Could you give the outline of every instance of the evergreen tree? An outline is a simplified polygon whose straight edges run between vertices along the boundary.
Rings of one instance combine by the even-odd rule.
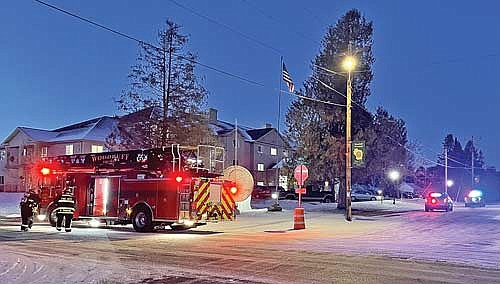
[[[326,73],[323,69],[336,70],[342,70],[341,65],[342,61],[350,51],[358,59],[357,70],[363,70],[363,72],[355,73],[353,80],[353,105],[352,114],[353,120],[352,129],[354,138],[363,136],[363,130],[371,124],[372,118],[370,114],[364,110],[364,104],[371,93],[370,84],[373,78],[372,67],[375,60],[372,53],[372,44],[373,26],[371,21],[367,21],[358,10],[353,9],[347,12],[335,25],[330,27],[322,42],[322,49],[313,61],[313,74],[305,83],[299,93],[304,96],[342,104],[346,104],[345,97],[333,92],[318,81],[317,79],[344,94],[346,93],[346,76],[335,76],[330,73]],[[321,182],[326,180],[332,181],[336,178],[340,178],[341,189],[339,207],[344,207],[345,192],[345,108],[322,104],[300,99],[292,103],[287,113],[286,122],[288,130],[288,138],[297,146],[296,157],[304,157],[310,168],[311,181]]]
[[[120,120],[116,129],[108,139],[108,148],[115,149],[146,148],[164,146],[171,143],[188,144],[196,145],[207,140],[214,140],[208,127],[208,118],[202,109],[205,105],[208,93],[195,74],[195,64],[196,56],[185,48],[189,38],[180,32],[180,26],[167,19],[165,29],[158,32],[155,46],[140,43],[136,65],[132,66],[129,76],[130,84],[117,101],[119,110],[127,114]]]

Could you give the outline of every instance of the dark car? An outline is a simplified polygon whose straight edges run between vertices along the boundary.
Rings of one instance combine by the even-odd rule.
[[[431,192],[426,196],[425,201],[425,211],[427,212],[435,210],[453,211],[453,202],[452,200],[447,193],[435,192]]]
[[[283,189],[279,191],[279,199],[292,200],[296,200],[297,198],[297,196],[294,189],[286,190]]]
[[[485,202],[484,197],[482,191],[478,190],[471,190],[466,196],[464,202],[465,200],[465,207],[485,207]]]
[[[252,198],[255,199],[268,199],[272,198],[272,194],[276,192],[276,186],[255,186],[253,191],[252,192]],[[285,190],[281,187],[278,187],[278,191],[281,192],[279,191]]]

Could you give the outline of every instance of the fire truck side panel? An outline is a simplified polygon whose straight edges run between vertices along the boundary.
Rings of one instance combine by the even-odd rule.
[[[120,191],[120,176],[111,177],[105,176],[103,177],[95,177],[93,186],[89,187],[90,194],[87,194],[87,198],[88,198],[90,202],[89,207],[89,211],[91,216],[102,217],[118,217],[118,195]]]
[[[153,218],[156,218],[157,214],[157,204],[158,186],[159,184],[157,179],[123,179],[121,180],[120,197],[119,195],[120,200],[126,201],[132,209],[137,205],[144,203],[148,205],[151,209]]]
[[[179,205],[178,184],[167,179],[163,179],[158,184],[158,193],[157,206],[156,210],[155,219],[172,220],[176,221],[179,217]]]

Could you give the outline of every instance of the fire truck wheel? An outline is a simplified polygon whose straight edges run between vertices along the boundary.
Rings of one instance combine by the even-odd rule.
[[[134,229],[138,232],[151,232],[153,229],[152,215],[150,209],[145,206],[137,206],[134,210],[132,221]]]
[[[54,209],[56,209],[53,207],[48,210],[48,220],[50,224],[52,227],[56,227],[57,218],[56,213]]]

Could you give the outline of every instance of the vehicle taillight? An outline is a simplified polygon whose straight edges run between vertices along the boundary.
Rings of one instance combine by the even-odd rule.
[[[233,195],[237,193],[238,190],[237,187],[233,186],[230,188],[230,191]]]
[[[40,171],[42,175],[48,175],[50,174],[50,170],[49,168],[45,168],[45,167],[40,170]]]
[[[432,204],[436,204],[437,202],[437,201],[434,197],[431,201]]]
[[[177,176],[175,179],[177,183],[181,183],[183,179],[183,177],[181,176]]]

